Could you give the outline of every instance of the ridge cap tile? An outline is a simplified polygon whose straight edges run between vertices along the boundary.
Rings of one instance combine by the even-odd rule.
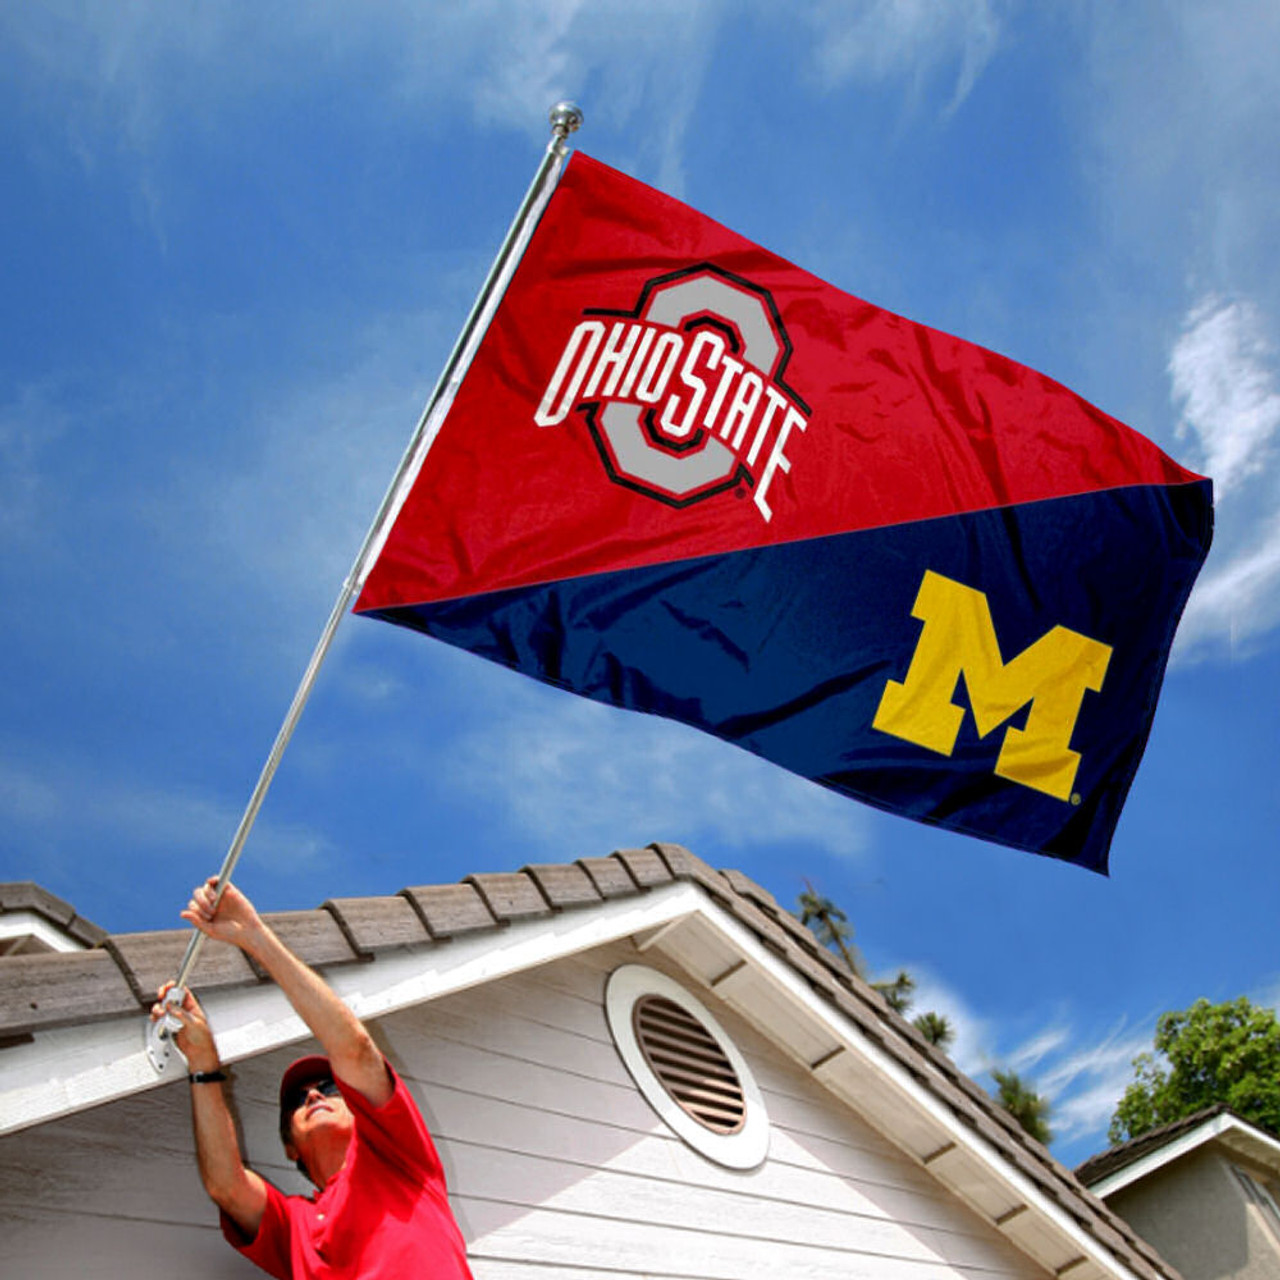
[[[725,876],[682,845],[666,842],[654,842],[647,847],[659,855],[674,880],[685,879],[700,886],[716,901],[736,911],[738,906],[736,893]]]
[[[1066,1169],[942,1051],[932,1045],[863,978],[851,972],[761,886],[736,869],[717,870],[678,843],[656,842],[570,863],[529,864],[515,872],[476,873],[455,884],[412,886],[392,895],[329,899],[316,909],[264,913],[264,918],[303,959],[317,965],[372,959],[376,950],[430,943],[577,906],[587,906],[682,879],[698,883],[857,1027],[978,1135],[1117,1258],[1149,1280],[1178,1280],[1178,1273],[1072,1171]],[[97,944],[90,950],[4,957],[10,990],[0,987],[0,1035],[22,1035],[33,1029],[101,1020],[151,1006],[154,988],[174,970],[188,934],[181,929],[110,934],[75,914],[74,908],[33,881],[0,883],[0,909],[42,909],[33,899],[56,902],[65,917],[46,916],[73,933],[79,927]],[[258,979],[254,966],[234,946],[202,951],[192,981],[193,988],[249,985]],[[32,971],[59,975],[61,981],[36,983],[34,990],[51,993],[31,1001],[32,983],[11,980]],[[1079,1164],[1082,1171],[1128,1147],[1148,1148],[1143,1136]],[[379,926],[392,925],[388,942]],[[11,908],[13,898],[29,899]]]
[[[462,883],[474,886],[495,918],[501,921],[507,921],[532,918],[551,914],[551,908],[533,879],[520,872],[477,873],[464,877]]]
[[[615,850],[610,856],[616,859],[626,867],[639,887],[644,889],[674,882],[674,878],[661,857],[655,849],[650,847]]]
[[[552,909],[561,910],[582,906],[599,905],[605,898],[586,870],[577,863],[545,863],[541,864],[526,864],[520,872],[529,877]]]
[[[364,958],[351,944],[333,914],[322,908],[263,912],[262,919],[271,927],[290,950],[307,964],[315,967],[359,961]]]
[[[108,931],[77,913],[73,917],[70,923],[67,927],[69,932],[88,947],[98,947],[109,935]]]
[[[721,868],[718,873],[723,876],[733,890],[741,896],[750,899],[762,908],[777,910],[779,905],[773,895],[757,882],[743,872],[733,868]]]
[[[371,958],[379,951],[430,944],[432,940],[421,917],[407,898],[400,894],[366,897],[345,897],[328,899],[322,905],[335,919],[353,950],[360,956]]]
[[[632,896],[641,891],[624,862],[610,856],[578,858],[575,864],[582,868],[603,899]]]
[[[112,955],[140,1004],[147,1009],[154,1002],[156,990],[166,981],[173,978],[180,967],[189,934],[186,930],[172,929],[113,934],[104,941],[102,948]],[[189,985],[196,991],[257,983],[260,979],[258,972],[239,949],[229,944],[202,947],[191,972]]]
[[[399,895],[406,898],[417,913],[432,940],[443,940],[469,933],[493,929],[507,921],[498,921],[475,885],[464,882],[451,884],[412,886],[401,890]]]

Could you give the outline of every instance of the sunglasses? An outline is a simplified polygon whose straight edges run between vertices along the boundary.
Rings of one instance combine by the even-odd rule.
[[[323,1078],[294,1085],[286,1095],[282,1109],[286,1113],[291,1113],[303,1104],[308,1096],[313,1090],[330,1097],[339,1095],[340,1091],[334,1080],[330,1078]]]

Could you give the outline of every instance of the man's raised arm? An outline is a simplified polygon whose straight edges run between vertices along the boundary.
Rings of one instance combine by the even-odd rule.
[[[151,1015],[155,1020],[171,1012],[181,1024],[174,1040],[187,1061],[191,1077],[191,1105],[199,1172],[207,1194],[241,1229],[250,1240],[256,1235],[267,1206],[268,1193],[263,1178],[245,1167],[234,1123],[223,1092],[221,1066],[214,1040],[200,1004],[188,990],[180,1005],[166,1006],[163,1000],[173,985],[168,983],[161,987]]]
[[[214,907],[216,878],[197,888],[182,917],[207,936],[236,946],[254,959],[280,987],[293,1007],[319,1041],[336,1076],[363,1095],[375,1108],[384,1105],[392,1095],[393,1085],[383,1057],[363,1024],[318,974],[293,955],[258,914],[249,899],[230,883]]]

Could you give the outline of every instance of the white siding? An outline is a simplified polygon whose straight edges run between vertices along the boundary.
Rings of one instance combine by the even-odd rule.
[[[837,1280],[1030,1280],[1045,1274],[824,1090],[811,1075],[705,991],[691,986],[733,1037],[757,1077],[771,1121],[770,1156],[758,1170],[736,1173],[705,1160],[669,1132],[634,1087],[609,1038],[603,1011],[603,981],[612,967],[639,959],[681,976],[656,957],[621,944],[392,1015],[375,1028],[380,1041],[420,1102],[440,1148],[477,1280],[544,1280],[552,1274],[587,1280],[674,1277],[714,1280]],[[193,1167],[184,1083],[14,1135],[0,1143],[0,1267],[6,1277],[231,1277],[257,1273],[222,1243]],[[276,1136],[274,1098],[280,1069],[298,1050],[270,1054],[238,1067],[235,1093],[252,1163],[288,1191],[303,1182],[286,1164]]]

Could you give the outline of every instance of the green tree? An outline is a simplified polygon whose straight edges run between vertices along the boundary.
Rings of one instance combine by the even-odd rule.
[[[913,1019],[913,1024],[926,1040],[937,1048],[945,1051],[954,1040],[954,1030],[946,1016],[930,1011],[921,1014]]]
[[[1118,1143],[1221,1102],[1256,1125],[1280,1137],[1280,1022],[1275,1011],[1253,1005],[1246,997],[1214,1005],[1202,998],[1187,1010],[1165,1012],[1158,1021],[1154,1039],[1155,1053],[1143,1053],[1133,1060],[1135,1076],[1119,1102],[1108,1131],[1111,1143]]]
[[[846,914],[829,899],[820,895],[810,882],[806,881],[806,889],[798,896],[798,913],[801,924],[811,929],[822,946],[836,949],[850,970],[863,977],[864,969],[860,956],[852,943],[853,933]]]
[[[873,987],[883,995],[890,1006],[897,1012],[905,1016],[909,1010],[914,996],[915,981],[907,971],[901,969],[895,979],[872,982]]]
[[[798,897],[796,913],[801,923],[812,931],[823,946],[837,951],[852,972],[866,981],[867,977],[864,961],[853,943],[853,930],[845,913],[829,899],[819,894],[812,884],[806,880],[806,887]],[[871,982],[896,1012],[904,1016],[910,1011],[916,981],[906,970],[900,970],[894,979]],[[918,1015],[914,1023],[929,1042],[944,1051],[953,1039],[954,1033],[947,1019],[941,1015],[932,1012]]]
[[[1052,1104],[1012,1070],[993,1069],[991,1073],[997,1087],[994,1097],[998,1104],[1006,1110],[1030,1136],[1046,1146],[1052,1140],[1052,1133],[1048,1122]]]

